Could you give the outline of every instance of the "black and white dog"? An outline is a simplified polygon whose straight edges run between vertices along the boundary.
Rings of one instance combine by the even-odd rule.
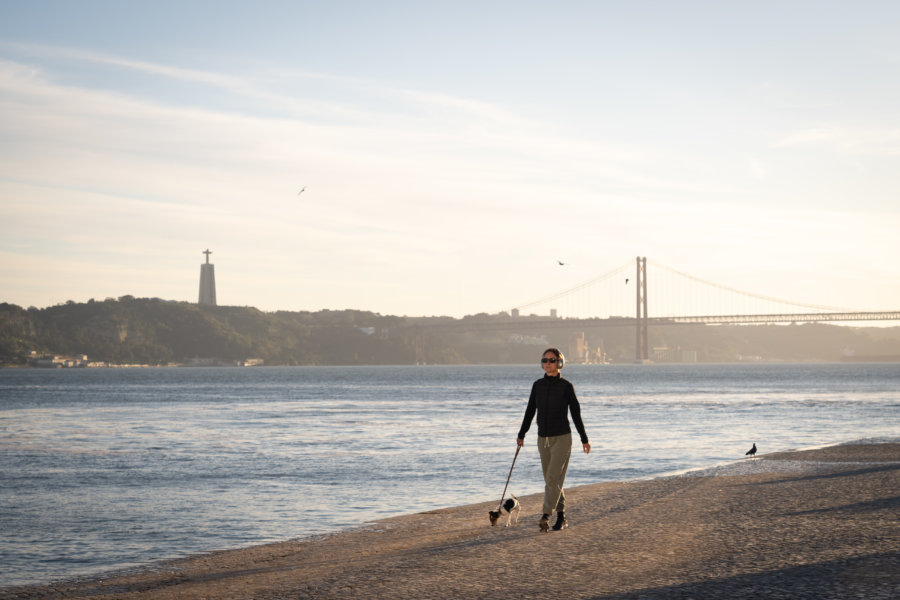
[[[510,494],[511,497],[504,502],[498,510],[494,511],[489,511],[489,518],[492,526],[495,526],[504,512],[507,516],[506,527],[510,527],[510,520],[515,512],[515,517],[514,524],[517,524],[519,513],[521,509],[521,506],[518,500],[514,495]]]

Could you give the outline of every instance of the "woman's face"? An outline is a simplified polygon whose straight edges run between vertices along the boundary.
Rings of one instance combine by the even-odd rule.
[[[546,374],[554,376],[559,373],[558,362],[557,356],[552,352],[548,351],[543,354],[541,365]]]

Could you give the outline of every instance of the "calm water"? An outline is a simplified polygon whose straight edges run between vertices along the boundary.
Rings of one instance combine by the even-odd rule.
[[[0,370],[0,587],[136,566],[188,554],[306,536],[354,526],[377,518],[449,506],[499,499],[515,450],[515,441],[531,382],[542,374],[538,365],[523,366],[25,370]],[[900,364],[809,365],[668,365],[566,366],[565,375],[575,384],[594,451],[588,456],[574,452],[566,485],[646,477],[738,460],[754,441],[762,453],[864,439],[900,439]],[[533,426],[513,473],[509,489],[518,496],[541,491],[542,484]]]

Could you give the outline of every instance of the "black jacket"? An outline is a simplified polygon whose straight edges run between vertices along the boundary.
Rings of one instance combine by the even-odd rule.
[[[571,433],[567,412],[570,414],[583,444],[589,443],[581,416],[579,403],[572,384],[559,376],[552,376],[546,375],[541,379],[535,381],[533,385],[521,428],[517,437],[523,439],[530,427],[536,412],[537,413],[538,435],[542,437],[550,437]]]

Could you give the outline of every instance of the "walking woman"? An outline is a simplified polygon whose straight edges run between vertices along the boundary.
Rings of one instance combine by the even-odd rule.
[[[590,453],[590,447],[581,416],[580,406],[571,383],[561,377],[560,372],[564,365],[564,356],[557,348],[549,348],[543,353],[541,361],[544,377],[534,382],[522,424],[517,437],[517,446],[523,446],[525,435],[529,429],[536,414],[538,425],[538,446],[545,483],[542,517],[539,524],[542,533],[548,531],[551,514],[554,510],[558,513],[553,529],[558,531],[567,527],[565,512],[566,502],[563,487],[572,447],[572,435],[568,417],[569,413],[580,437],[584,453]]]

